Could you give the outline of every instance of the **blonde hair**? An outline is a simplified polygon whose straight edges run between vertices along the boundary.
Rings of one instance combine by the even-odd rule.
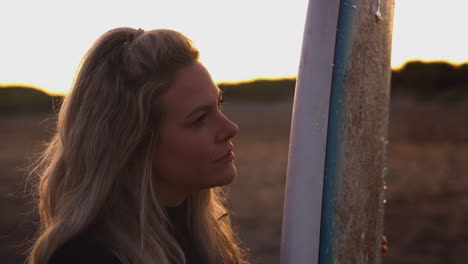
[[[174,75],[177,70],[198,60],[200,54],[191,41],[181,33],[170,30],[143,31],[130,28],[117,28],[107,32],[98,39],[85,56],[75,78],[72,89],[65,98],[58,115],[56,132],[32,172],[39,176],[38,193],[41,227],[28,259],[29,264],[47,263],[54,252],[65,243],[94,223],[101,223],[107,238],[111,241],[111,249],[122,263],[186,263],[182,249],[168,230],[170,223],[164,209],[158,200],[153,185],[154,178],[151,159],[152,149],[157,141],[158,126],[165,109],[157,100],[169,86]],[[247,263],[246,253],[232,228],[225,204],[227,194],[219,187],[190,194],[187,200],[188,223],[193,233],[196,249],[206,263]]]

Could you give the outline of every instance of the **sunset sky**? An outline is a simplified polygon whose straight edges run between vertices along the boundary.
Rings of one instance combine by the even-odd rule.
[[[146,30],[158,28],[171,28],[182,32],[193,40],[201,52],[201,60],[211,72],[215,81],[236,81],[262,77],[275,78],[287,76],[295,76],[297,72],[306,11],[308,0],[283,1],[269,0],[239,0],[235,1],[213,0],[185,1],[93,1],[89,0],[73,1],[9,1],[1,3],[0,30],[1,37],[0,56],[0,84],[23,83],[44,88],[50,93],[66,93],[70,86],[73,76],[81,58],[96,39],[107,30],[121,26],[140,27]],[[398,67],[408,60],[445,60],[455,63],[468,62],[468,34],[466,34],[468,0],[396,0],[395,12],[392,57],[392,67]]]

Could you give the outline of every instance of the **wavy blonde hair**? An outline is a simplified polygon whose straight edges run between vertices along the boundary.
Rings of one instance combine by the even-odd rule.
[[[154,189],[152,163],[152,149],[157,140],[159,122],[164,114],[164,108],[157,100],[169,86],[176,70],[199,60],[199,53],[191,41],[181,33],[170,30],[143,31],[130,28],[117,28],[107,32],[100,37],[86,54],[75,77],[72,89],[65,98],[60,110],[55,134],[32,171],[38,178],[38,196],[41,227],[28,259],[29,264],[46,264],[57,249],[92,224],[99,222],[111,244],[111,249],[122,263],[185,263],[185,257],[181,248],[168,230],[170,223],[164,209],[158,200]],[[226,193],[219,187],[192,193],[187,199],[188,223],[193,233],[196,248],[206,263],[247,263],[246,253],[232,228],[226,207]]]

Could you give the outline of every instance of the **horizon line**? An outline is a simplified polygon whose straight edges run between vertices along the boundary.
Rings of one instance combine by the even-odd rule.
[[[281,80],[296,79],[298,75],[285,75],[281,76],[258,76],[250,78],[240,79],[236,80],[228,79],[217,81],[214,82],[218,85],[227,84],[236,84],[252,82],[262,80],[273,81],[277,80]],[[38,90],[43,92],[51,96],[63,96],[67,94],[67,92],[57,91],[43,87],[39,85],[27,82],[0,82],[0,88],[13,87],[30,88]],[[414,58],[416,59],[410,59],[398,65],[391,66],[391,71],[397,71],[401,70],[409,63],[420,62],[428,64],[435,63],[446,63],[453,66],[457,67],[466,64],[468,64],[468,60],[464,61],[457,62],[441,59],[436,59],[432,60],[422,59]]]

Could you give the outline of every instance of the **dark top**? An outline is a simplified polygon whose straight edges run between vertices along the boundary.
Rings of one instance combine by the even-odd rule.
[[[113,253],[107,243],[103,238],[98,236],[96,232],[92,232],[91,230],[87,230],[67,242],[54,253],[50,259],[49,264],[63,264],[67,263],[72,264],[80,264],[84,263],[95,264],[101,263],[108,264],[119,264],[121,263],[117,257]]]
[[[67,242],[54,253],[50,259],[49,264],[80,264],[84,263],[89,264],[122,264],[112,251],[108,243],[104,238],[97,235],[98,233],[91,228],[81,233],[74,238]],[[185,201],[182,205],[175,207],[168,207],[166,208],[169,218],[176,228],[176,230],[171,230],[174,236],[182,248],[186,256],[186,264],[201,264],[202,262],[195,248],[188,228],[185,222]]]

